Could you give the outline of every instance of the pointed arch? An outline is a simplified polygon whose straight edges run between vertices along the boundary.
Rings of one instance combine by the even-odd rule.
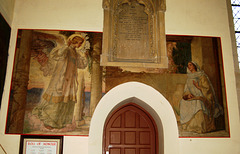
[[[89,149],[88,154],[97,153],[102,153],[102,140],[105,122],[109,114],[116,109],[121,106],[131,101],[135,103],[144,108],[147,112],[151,114],[157,125],[159,136],[163,136],[163,141],[159,140],[159,149],[164,149],[164,151],[160,151],[160,154],[165,154],[170,153],[179,154],[178,131],[177,122],[172,108],[168,101],[161,95],[158,91],[151,87],[142,83],[136,82],[128,82],[115,87],[108,92],[100,101],[94,112],[91,122],[90,126],[89,139]]]

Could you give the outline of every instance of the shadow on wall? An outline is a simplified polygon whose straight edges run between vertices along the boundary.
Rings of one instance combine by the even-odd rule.
[[[0,101],[2,100],[2,96],[4,87],[6,71],[8,55],[8,51],[10,38],[11,29],[10,27],[1,14],[0,15],[0,50],[1,48],[0,57]],[[1,101],[0,103],[0,108],[1,106]]]

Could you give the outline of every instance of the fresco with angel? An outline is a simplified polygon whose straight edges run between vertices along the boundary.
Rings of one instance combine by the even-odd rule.
[[[94,110],[95,104],[93,103],[90,108],[91,86],[91,72],[93,60],[98,63],[100,54],[101,46],[101,33],[65,31],[20,30],[18,36],[17,48],[15,58],[18,58],[17,65],[14,69],[12,82],[13,84],[11,89],[10,102],[12,105],[21,103],[19,104],[26,109],[19,114],[24,115],[23,121],[22,132],[26,134],[31,133],[31,134],[66,133],[70,135],[84,135],[88,134],[89,125],[91,117],[91,113],[90,110]],[[19,112],[20,107],[14,110],[14,107],[10,107],[11,115],[8,116],[8,121],[6,131],[10,133],[19,128],[14,128],[17,116],[13,116],[15,112]],[[19,90],[16,83],[23,79],[17,77],[20,70],[29,78],[22,82],[21,81],[21,86],[26,86],[26,93],[21,95],[27,95],[23,98],[19,98],[17,93],[23,93],[23,89]],[[21,61],[21,53],[28,58],[24,64],[20,64],[23,59]],[[26,99],[25,103],[19,102],[22,99]],[[102,89],[100,89],[98,93],[102,93]]]
[[[220,38],[216,37],[188,36],[167,36],[167,41],[166,45],[168,58],[168,68],[163,68],[100,66],[100,56],[102,53],[102,33],[96,32],[68,31],[46,30],[26,30],[20,29],[17,36],[15,56],[12,77],[6,129],[6,134],[40,134],[63,135],[88,135],[90,123],[93,114],[97,105],[102,97],[113,88],[124,83],[134,81],[143,83],[152,87],[161,93],[168,101],[172,107],[175,114],[177,123],[179,130],[179,137],[227,137],[230,135],[228,122],[228,115],[221,47]]]

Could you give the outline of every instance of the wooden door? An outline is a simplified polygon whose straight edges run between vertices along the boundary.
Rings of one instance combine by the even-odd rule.
[[[123,106],[118,109],[111,114],[105,124],[103,144],[103,154],[158,154],[158,137],[157,128],[153,119],[144,109],[140,107],[133,103],[128,104]]]

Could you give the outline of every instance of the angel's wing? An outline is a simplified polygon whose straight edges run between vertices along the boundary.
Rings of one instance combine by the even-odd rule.
[[[33,59],[37,60],[40,65],[41,65],[41,69],[44,73],[46,75],[50,75],[52,71],[51,71],[54,66],[54,61],[51,60],[51,56],[53,52],[57,51],[56,49],[61,47],[62,46],[66,43],[65,38],[63,35],[52,34],[41,32],[34,32],[33,35],[33,39],[31,49],[31,57],[33,57]]]

